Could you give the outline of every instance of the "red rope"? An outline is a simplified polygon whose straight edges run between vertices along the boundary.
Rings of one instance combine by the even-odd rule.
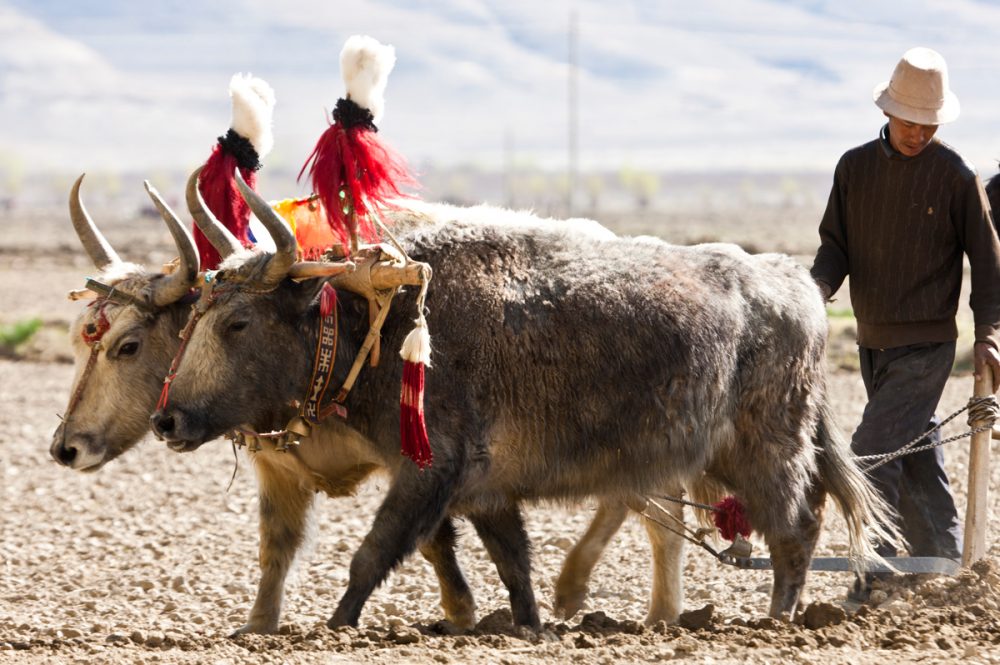
[[[177,370],[182,359],[188,342],[198,321],[215,301],[215,294],[213,293],[208,296],[207,304],[203,307],[196,304],[192,311],[188,321],[181,333],[181,343],[176,354],[173,359],[164,381],[160,396],[156,406],[157,412],[166,406],[169,399],[169,392],[172,382],[176,377]]]

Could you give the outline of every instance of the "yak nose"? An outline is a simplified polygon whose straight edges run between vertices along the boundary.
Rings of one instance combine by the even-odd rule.
[[[88,455],[84,447],[91,442],[91,437],[85,433],[77,432],[70,437],[66,437],[65,423],[61,423],[53,436],[52,444],[50,448],[50,456],[57,462],[72,469]]]
[[[77,447],[67,443],[65,433],[65,423],[60,423],[53,435],[52,445],[50,447],[50,456],[57,462],[66,466],[71,466],[78,453]]]
[[[78,447],[72,443],[68,443],[61,437],[54,441],[50,449],[50,454],[53,459],[64,466],[72,467],[79,453]]]
[[[157,437],[162,439],[167,438],[171,438],[175,432],[176,424],[175,419],[172,413],[160,409],[153,413],[150,419],[152,428]]]

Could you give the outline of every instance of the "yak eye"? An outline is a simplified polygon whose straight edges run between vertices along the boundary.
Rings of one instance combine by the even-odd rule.
[[[238,332],[244,330],[249,324],[249,320],[237,320],[230,323],[228,327],[228,332]]]
[[[139,348],[139,342],[135,341],[131,341],[123,344],[119,348],[117,354],[118,357],[126,357],[135,355]]]

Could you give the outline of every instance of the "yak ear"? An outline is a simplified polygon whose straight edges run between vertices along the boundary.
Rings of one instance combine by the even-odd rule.
[[[293,282],[289,294],[283,299],[299,313],[305,313],[316,304],[325,284],[326,278],[319,277]]]

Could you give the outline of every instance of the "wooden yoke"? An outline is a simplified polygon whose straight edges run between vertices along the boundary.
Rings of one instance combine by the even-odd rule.
[[[289,277],[296,279],[330,276],[329,283],[335,288],[346,290],[365,297],[369,305],[369,326],[374,325],[383,307],[388,307],[391,295],[397,287],[405,285],[420,286],[423,280],[432,277],[429,264],[407,260],[400,251],[387,244],[363,246],[354,252],[351,261],[329,263],[319,262],[296,262],[289,270]],[[369,356],[370,366],[377,367],[380,357],[380,338],[376,337]]]
[[[987,549],[988,501],[988,490],[990,479],[989,456],[990,450],[991,430],[972,434],[970,446],[967,502],[962,560],[963,567],[967,567],[985,557]],[[978,398],[991,396],[993,381],[992,370],[987,364],[975,381],[974,396]]]

